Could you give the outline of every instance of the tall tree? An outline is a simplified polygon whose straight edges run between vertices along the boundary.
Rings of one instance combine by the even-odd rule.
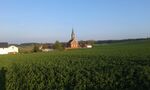
[[[59,41],[56,41],[54,45],[54,49],[59,50],[63,50],[64,49],[62,45]]]
[[[39,49],[39,45],[35,44],[34,45],[33,52],[39,52],[40,50]]]

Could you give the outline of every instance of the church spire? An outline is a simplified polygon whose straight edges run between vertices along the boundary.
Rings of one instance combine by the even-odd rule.
[[[72,31],[71,38],[72,40],[76,38],[75,37],[74,29],[72,27]]]

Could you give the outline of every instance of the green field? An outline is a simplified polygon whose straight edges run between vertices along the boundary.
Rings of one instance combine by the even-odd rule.
[[[121,43],[118,43],[94,45],[94,48],[90,49],[81,49],[62,51],[55,51],[47,53],[38,53],[26,54],[10,55],[6,55],[0,56],[0,67],[2,68],[0,74],[0,90],[4,89],[11,90],[68,90],[101,90],[99,89],[106,90],[150,90],[150,40],[144,40],[142,41],[133,41]]]

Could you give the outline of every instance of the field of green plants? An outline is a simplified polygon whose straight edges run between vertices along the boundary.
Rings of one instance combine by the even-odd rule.
[[[0,90],[150,90],[150,40],[142,40],[144,41],[139,41],[119,43],[107,44],[94,45],[94,48],[90,49],[82,49],[62,51],[55,51],[47,53],[38,53],[26,54],[10,55],[6,55],[0,56],[0,69],[1,67],[0,76]]]

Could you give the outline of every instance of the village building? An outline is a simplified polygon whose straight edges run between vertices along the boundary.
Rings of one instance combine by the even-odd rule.
[[[49,52],[55,50],[53,48],[53,44],[43,44],[39,47],[39,51],[40,50],[43,52]]]
[[[92,48],[94,47],[90,44],[89,44],[85,41],[80,41],[79,44],[81,48]]]
[[[86,45],[86,48],[92,48],[94,46],[90,45]]]
[[[4,42],[0,43],[0,55],[7,54],[15,54],[19,52],[18,47],[17,47],[13,45],[9,46],[8,43]]]
[[[72,28],[71,39],[68,43],[67,46],[69,48],[75,49],[73,48],[79,48],[79,45],[76,37],[73,29]]]

